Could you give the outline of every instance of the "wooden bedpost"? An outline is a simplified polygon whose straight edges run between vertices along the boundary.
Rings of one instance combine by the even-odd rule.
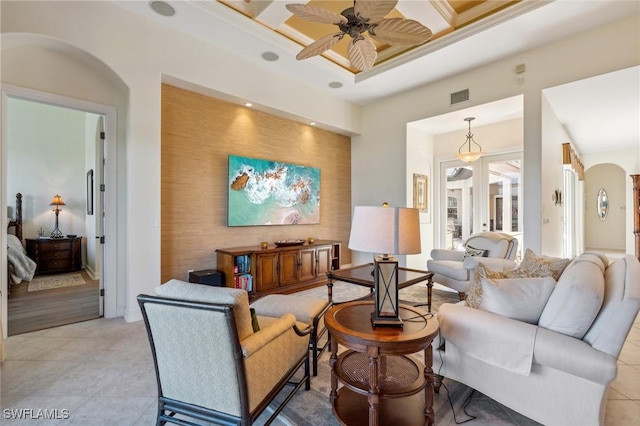
[[[15,234],[21,242],[23,238],[22,227],[23,223],[22,222],[22,194],[17,192],[16,197],[16,212],[15,216],[16,226],[16,230]]]

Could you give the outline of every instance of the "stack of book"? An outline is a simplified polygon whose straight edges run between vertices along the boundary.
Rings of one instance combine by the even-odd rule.
[[[251,260],[250,256],[246,255],[236,256],[235,260],[234,275],[234,287],[248,291],[252,291],[252,285],[251,264]]]

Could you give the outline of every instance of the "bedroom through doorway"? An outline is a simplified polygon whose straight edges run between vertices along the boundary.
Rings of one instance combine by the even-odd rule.
[[[104,133],[105,117],[99,114],[65,106],[14,97],[6,97],[6,188],[9,224],[15,224],[19,220],[20,226],[9,227],[7,238],[10,246],[14,242],[13,250],[8,250],[8,265],[10,274],[8,278],[7,327],[9,336],[97,318],[103,315],[102,279],[103,273],[103,219],[104,192],[100,190],[104,179]]]

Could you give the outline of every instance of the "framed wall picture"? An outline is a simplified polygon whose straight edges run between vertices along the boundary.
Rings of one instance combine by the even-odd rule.
[[[429,206],[428,193],[429,195],[428,187],[428,176],[414,173],[413,176],[413,207],[419,210],[420,213],[429,213]]]
[[[87,172],[86,179],[86,197],[87,211],[87,215],[93,215],[94,209],[93,210],[94,187],[94,180],[93,175],[94,173],[92,168]]]
[[[320,220],[320,169],[296,164],[230,155],[229,159],[228,204],[228,226],[290,225],[303,224],[318,224]]]

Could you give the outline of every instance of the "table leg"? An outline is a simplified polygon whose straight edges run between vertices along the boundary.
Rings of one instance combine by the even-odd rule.
[[[369,386],[370,388],[368,393],[369,411],[369,426],[378,426],[378,415],[379,393],[378,379],[379,375],[379,349],[376,347],[368,347],[367,352],[369,356]]]
[[[329,278],[327,284],[328,300],[331,305],[332,302],[332,297],[333,279],[331,278]]]
[[[434,373],[432,368],[433,362],[433,352],[431,342],[428,347],[424,351],[425,366],[424,373],[426,381],[425,392],[425,414],[426,424],[430,426],[434,424],[435,418],[433,407],[434,393]]]
[[[330,401],[332,405],[337,397],[337,392],[338,380],[334,370],[334,365],[337,361],[337,355],[338,345],[334,337],[329,336],[330,342],[330,348],[331,354],[329,362],[330,367],[331,371],[331,382]]]
[[[430,315],[431,312],[432,301],[432,297],[433,279],[432,281],[433,275],[430,275],[427,281],[428,296],[427,305],[427,310]]]

